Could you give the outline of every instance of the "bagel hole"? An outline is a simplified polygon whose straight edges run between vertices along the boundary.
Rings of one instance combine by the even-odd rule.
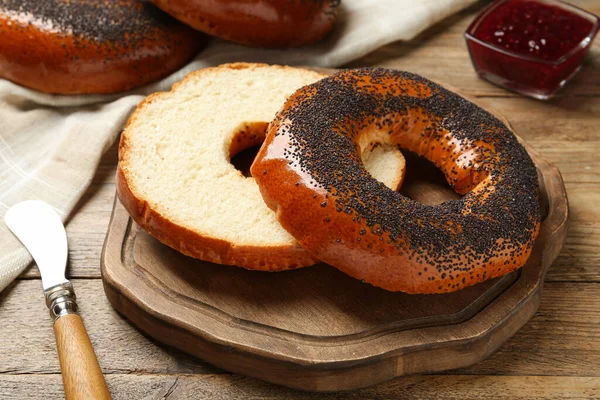
[[[248,122],[241,125],[234,135],[229,150],[229,162],[245,177],[251,177],[250,168],[261,146],[265,139],[266,133],[268,126],[268,122]]]
[[[431,205],[436,205],[448,200],[453,200],[460,199],[462,196],[455,192],[447,182],[444,175],[432,162],[421,156],[409,150],[401,149],[406,161],[406,173],[404,182],[401,188],[400,193],[409,198],[424,204]]]
[[[405,159],[401,152],[397,147],[375,140],[366,145],[360,145],[361,149],[361,159],[367,171],[374,179],[382,183],[393,190],[398,190],[404,178],[405,170]]]
[[[230,162],[237,170],[241,172],[244,177],[252,177],[250,170],[250,168],[260,148],[260,144],[246,149],[241,151],[233,156],[230,160]]]

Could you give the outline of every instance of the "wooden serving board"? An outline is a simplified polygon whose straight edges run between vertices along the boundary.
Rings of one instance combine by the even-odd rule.
[[[567,198],[559,170],[528,147],[538,171],[544,220],[530,259],[522,269],[499,279],[488,281],[451,294],[435,295],[409,295],[384,291],[353,279],[324,264],[302,269],[278,273],[257,272],[209,263],[187,257],[162,244],[137,226],[117,199],[102,254],[102,276],[107,297],[115,308],[141,330],[159,341],[196,356],[224,369],[294,388],[316,391],[346,390],[375,384],[400,375],[435,372],[471,365],[491,355],[535,314],[545,274],[565,241],[568,212]],[[425,203],[435,204],[457,195],[445,184],[442,174],[420,158],[407,155],[407,174],[402,193]]]

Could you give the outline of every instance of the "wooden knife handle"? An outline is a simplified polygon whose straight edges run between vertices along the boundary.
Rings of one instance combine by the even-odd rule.
[[[111,399],[110,393],[81,317],[75,313],[63,315],[57,318],[54,324],[54,329],[66,400],[81,399]]]

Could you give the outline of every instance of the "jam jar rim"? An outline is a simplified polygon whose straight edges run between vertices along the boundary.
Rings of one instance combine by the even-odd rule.
[[[558,0],[532,0],[539,2],[557,6],[567,11],[572,12],[585,18],[592,22],[592,28],[578,44],[558,59],[550,61],[512,51],[482,40],[474,36],[474,31],[484,19],[492,13],[498,6],[512,0],[501,0],[494,2],[488,6],[473,20],[464,33],[467,42],[472,41],[497,52],[526,61],[548,65],[558,65],[569,59],[572,55],[585,48],[591,45],[596,35],[600,29],[600,18],[594,14],[571,4]]]

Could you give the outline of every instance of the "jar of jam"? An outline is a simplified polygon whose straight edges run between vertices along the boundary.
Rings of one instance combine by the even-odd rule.
[[[498,0],[485,9],[472,23],[467,30],[465,35],[472,62],[480,77],[510,90],[540,99],[549,99],[578,72],[594,38],[600,26],[598,17],[576,7],[560,1],[548,0]]]

